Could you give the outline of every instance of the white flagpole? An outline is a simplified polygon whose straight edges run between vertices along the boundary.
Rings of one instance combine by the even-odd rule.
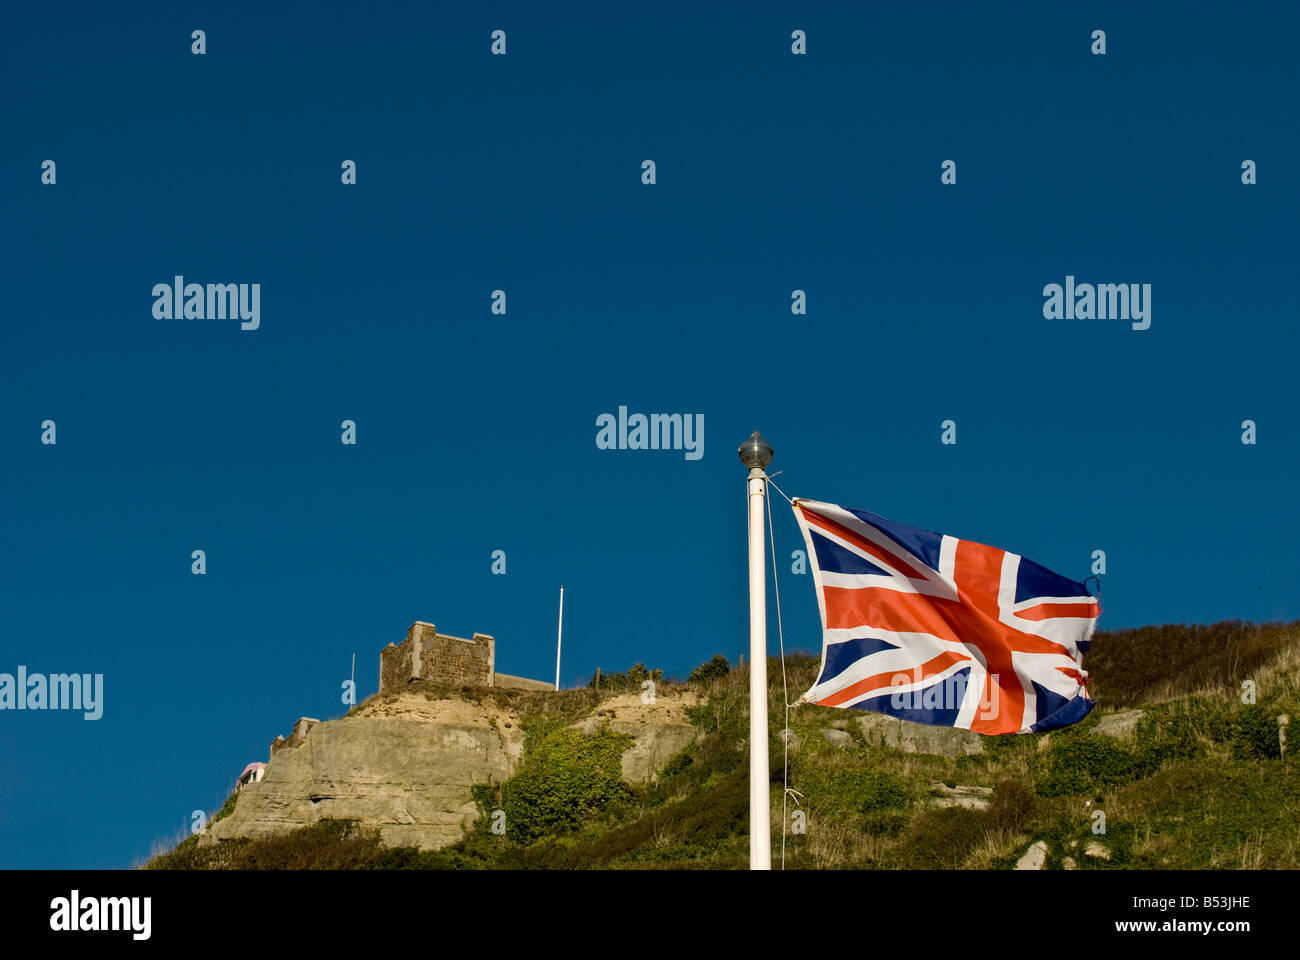
[[[756,430],[739,449],[740,460],[750,469],[747,485],[748,521],[750,621],[750,870],[771,870],[771,840],[768,749],[769,743],[766,659],[765,539],[764,520],[765,496],[765,467],[772,461],[773,449]]]
[[[557,655],[555,681],[555,691],[560,690],[560,665],[562,638],[563,606],[564,587],[562,584],[560,588],[559,613],[559,622],[557,630]]]

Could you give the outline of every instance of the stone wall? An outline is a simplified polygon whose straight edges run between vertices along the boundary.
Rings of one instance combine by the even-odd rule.
[[[494,670],[494,637],[476,632],[471,640],[437,634],[432,625],[417,625],[425,627],[420,650],[421,664],[420,677],[449,683],[493,686]]]
[[[296,722],[289,738],[277,736],[270,746],[270,756],[274,757],[277,752],[286,747],[298,747],[306,738],[308,732],[314,726],[320,722],[316,719],[303,717]]]
[[[493,686],[503,689],[511,689],[535,691],[550,691],[555,689],[551,682],[542,681],[495,673]]]
[[[401,689],[412,679],[423,679],[449,683],[492,686],[494,678],[494,638],[488,635],[476,633],[471,640],[438,634],[435,625],[417,621],[408,630],[407,638],[399,645],[390,645],[381,651],[380,678],[380,693],[390,693]]]
[[[410,680],[419,676],[418,644],[410,642],[411,636],[408,630],[408,639],[399,645],[390,644],[381,651],[380,660],[380,674],[379,693],[387,693],[402,689]]]

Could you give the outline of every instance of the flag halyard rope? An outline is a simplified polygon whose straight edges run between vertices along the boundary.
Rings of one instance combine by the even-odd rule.
[[[765,474],[765,479],[769,486],[777,490],[777,492],[793,506],[794,501],[782,491],[780,487],[772,480],[772,476],[780,475],[783,471],[778,471],[777,474],[769,476]],[[769,527],[770,525],[770,506],[769,508]]]
[[[786,837],[789,817],[787,804],[792,798],[798,807],[802,794],[789,788],[789,743],[791,736],[789,717],[791,706],[789,699],[783,636],[783,628],[773,524],[770,497],[765,497],[768,523],[768,537],[772,560],[774,594],[777,611],[779,646],[781,662],[784,712],[784,724],[781,736],[783,743],[782,837],[781,844],[781,870],[785,868]],[[765,473],[764,478],[767,485],[777,490],[789,503],[794,504]]]

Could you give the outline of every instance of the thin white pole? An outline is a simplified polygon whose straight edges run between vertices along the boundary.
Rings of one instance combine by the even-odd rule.
[[[748,494],[750,633],[750,852],[751,870],[771,870],[771,844],[768,739],[768,705],[766,667],[765,530],[765,473],[762,467],[751,467],[747,484]]]
[[[559,613],[559,621],[557,631],[557,653],[555,683],[555,690],[560,690],[560,666],[562,639],[563,609],[564,586],[562,584],[560,588]]]

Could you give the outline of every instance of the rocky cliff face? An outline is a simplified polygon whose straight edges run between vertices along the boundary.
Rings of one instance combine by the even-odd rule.
[[[324,819],[355,819],[379,830],[385,844],[436,849],[459,840],[478,813],[469,793],[473,784],[504,781],[513,772],[522,754],[523,736],[518,717],[489,703],[477,704],[454,699],[433,700],[416,694],[387,697],[344,718],[315,725],[300,745],[279,750],[268,765],[262,781],[244,787],[231,815],[213,824],[201,842],[214,843],[237,837],[253,837],[281,833]]]
[[[698,697],[688,693],[677,697],[658,697],[653,704],[643,703],[638,693],[608,698],[591,715],[573,725],[588,735],[596,735],[606,724],[612,732],[633,736],[633,744],[622,756],[622,779],[629,783],[647,783],[654,778],[672,756],[691,744],[696,732],[685,713],[685,707],[698,702]]]
[[[459,841],[479,814],[470,791],[475,784],[500,783],[513,775],[521,760],[524,737],[519,715],[487,698],[481,704],[457,699],[429,699],[421,692],[387,695],[367,702],[347,717],[314,725],[299,746],[280,748],[267,766],[263,780],[244,787],[231,814],[213,824],[199,842],[205,846],[236,838],[279,834],[325,819],[355,819],[365,826],[378,829],[385,845],[437,849]],[[672,755],[690,743],[695,731],[683,715],[683,701],[660,698],[657,704],[641,704],[636,697],[609,698],[577,726],[592,734],[605,724],[633,736],[634,744],[624,755],[624,778],[630,782],[650,780]]]

